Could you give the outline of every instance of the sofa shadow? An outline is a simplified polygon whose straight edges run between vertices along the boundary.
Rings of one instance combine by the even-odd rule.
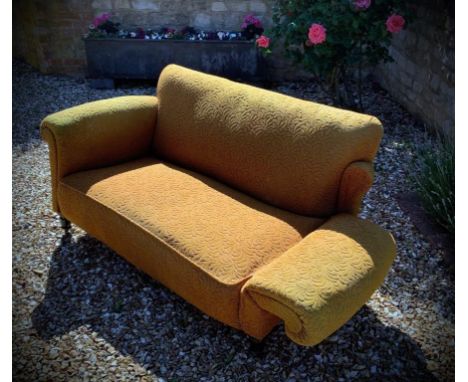
[[[67,232],[52,255],[45,296],[32,315],[33,326],[43,340],[63,335],[84,326],[97,334],[125,356],[130,356],[138,363],[158,376],[169,379],[190,380],[193,365],[198,366],[198,374],[215,379],[219,374],[236,376],[242,381],[283,381],[292,375],[307,375],[308,380],[347,380],[351,379],[381,381],[432,381],[437,379],[428,371],[424,355],[420,348],[408,335],[393,327],[385,326],[370,308],[365,305],[342,329],[316,347],[302,347],[289,340],[284,333],[283,327],[279,326],[261,343],[204,315],[198,310],[132,266],[103,244],[87,235],[76,237]]]

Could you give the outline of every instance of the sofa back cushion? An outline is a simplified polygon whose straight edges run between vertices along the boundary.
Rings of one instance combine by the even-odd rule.
[[[382,135],[381,123],[374,117],[302,100],[169,64],[161,73],[157,88],[157,95],[159,102],[158,119],[154,137],[154,148],[156,155],[210,176],[270,204],[300,214],[319,217],[331,215],[335,211],[341,176],[345,168],[353,161],[373,161]]]

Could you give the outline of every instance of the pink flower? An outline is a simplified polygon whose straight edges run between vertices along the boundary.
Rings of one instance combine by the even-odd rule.
[[[247,28],[249,25],[253,25],[257,28],[262,28],[262,24],[261,21],[252,14],[245,15],[243,23],[241,27],[243,29]]]
[[[248,23],[253,23],[256,18],[255,17],[253,14],[249,14],[244,17],[244,21],[246,21]]]
[[[92,23],[93,26],[98,27],[102,22],[101,18],[99,17],[95,17]]]
[[[112,16],[108,13],[104,13],[99,16],[95,17],[92,23],[95,27],[97,27],[102,24],[110,18]]]
[[[388,31],[392,33],[396,33],[400,32],[403,28],[405,24],[405,19],[401,16],[396,14],[392,14],[394,15],[389,16],[386,22],[386,26]]]
[[[371,4],[371,0],[355,0],[354,3],[355,7],[359,9],[368,9]]]
[[[310,41],[313,45],[317,45],[323,43],[326,39],[326,28],[320,24],[314,23],[309,27],[308,37]]]
[[[263,48],[267,48],[269,47],[270,39],[264,35],[262,35],[256,40],[256,44],[260,47]]]

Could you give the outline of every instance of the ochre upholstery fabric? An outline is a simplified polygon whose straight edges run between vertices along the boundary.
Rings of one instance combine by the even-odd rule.
[[[157,115],[157,98],[153,96],[127,96],[91,102],[49,115],[41,124],[41,136],[48,142],[49,147],[52,182],[52,194],[54,210],[60,211],[56,196],[58,182],[62,177],[75,172],[125,161],[149,153]]]
[[[313,345],[319,343],[345,323],[367,300],[383,281],[396,254],[396,246],[392,236],[376,225],[348,214],[340,214],[333,217],[297,244],[256,272],[244,286],[241,292],[263,309],[276,315],[284,320],[287,335],[296,342],[305,345]],[[242,323],[244,309],[243,304],[245,297],[241,302],[240,318]]]
[[[58,200],[63,215],[84,228],[89,233],[107,244],[130,261],[181,295],[190,302],[214,317],[232,326],[240,328],[238,310],[241,286],[257,269],[283,253],[320,225],[324,220],[297,215],[265,204],[207,177],[152,158],[145,158],[110,167],[75,173],[63,178],[59,185]],[[119,225],[115,225],[114,220],[119,220]]]
[[[367,192],[370,188],[373,182],[374,174],[372,163],[360,161],[351,163],[345,170],[343,173],[339,189],[339,196],[337,206],[337,212],[349,213],[352,214],[357,215],[361,207],[362,200]]]
[[[89,103],[47,116],[41,126],[42,137],[49,143],[53,206],[56,211],[108,245],[133,264],[214,318],[261,340],[282,319],[289,337],[299,344],[315,345],[337,329],[361,307],[382,281],[395,255],[395,244],[390,234],[371,223],[357,218],[362,199],[374,180],[372,162],[382,135],[381,123],[374,117],[304,101],[171,65],[162,72],[158,85],[158,97],[142,96],[123,97]]]
[[[336,211],[336,204],[342,173],[351,162],[373,160],[382,135],[382,127],[377,118],[302,100],[205,74],[174,65],[169,65],[162,71],[158,84],[159,115],[154,137],[154,146],[157,155],[211,176],[273,205],[298,213],[313,216],[328,216]]]

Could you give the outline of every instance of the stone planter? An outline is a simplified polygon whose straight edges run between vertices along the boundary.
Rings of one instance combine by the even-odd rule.
[[[261,57],[255,46],[254,42],[244,41],[211,41],[163,40],[113,39],[84,39],[87,59],[88,73],[91,87],[102,88],[114,87],[114,79],[152,79],[157,80],[162,69],[170,63],[174,63],[205,72],[233,79],[239,79],[251,81],[261,80],[263,76],[260,63]]]

